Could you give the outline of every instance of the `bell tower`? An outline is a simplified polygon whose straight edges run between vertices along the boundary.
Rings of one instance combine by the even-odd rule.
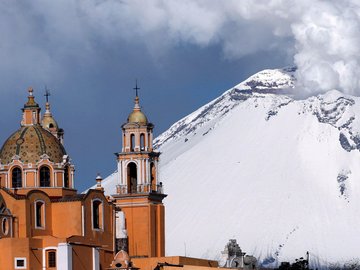
[[[138,90],[137,84],[135,88],[136,92],[135,102],[133,110],[129,115],[126,123],[122,125],[122,151],[116,154],[118,163],[117,193],[111,196],[115,199],[115,203],[121,213],[117,215],[117,227],[127,232],[120,234],[116,237],[118,249],[124,249],[124,243],[127,243],[127,251],[131,257],[160,257],[165,255],[165,229],[164,206],[162,201],[167,195],[163,194],[162,184],[158,178],[158,165],[160,153],[153,150],[153,131],[154,125],[150,123],[145,115],[142,111],[139,103]]]

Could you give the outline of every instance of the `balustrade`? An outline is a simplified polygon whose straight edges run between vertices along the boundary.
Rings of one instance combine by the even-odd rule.
[[[136,189],[136,193],[141,194],[150,193],[154,193],[163,194],[164,190],[163,189],[163,185],[161,182],[155,186],[155,189],[152,188],[154,187],[150,184],[138,184]],[[122,194],[130,194],[134,192],[129,191],[129,189],[127,185],[117,185],[117,193]]]

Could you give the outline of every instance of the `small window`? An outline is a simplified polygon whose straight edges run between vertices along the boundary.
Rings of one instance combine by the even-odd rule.
[[[130,151],[133,152],[135,147],[135,136],[136,135],[132,134],[130,136]]]
[[[15,269],[26,269],[26,258],[15,258]]]
[[[140,150],[143,151],[145,150],[145,135],[142,133],[140,136]]]
[[[35,227],[38,228],[44,229],[45,227],[45,203],[42,201],[36,201],[35,204]]]
[[[33,124],[37,124],[38,123],[37,118],[36,112],[34,110],[32,113],[32,122]]]
[[[50,169],[48,167],[44,166],[40,168],[40,187],[50,187]]]
[[[70,173],[69,166],[66,166],[64,172],[64,187],[68,188],[69,186],[69,179]]]
[[[19,167],[15,167],[12,171],[12,188],[21,188],[22,186],[22,172],[20,168]]]
[[[49,126],[49,128],[54,128],[54,127],[53,123],[50,123]]]
[[[2,223],[2,231],[3,235],[7,236],[9,232],[9,220],[7,218],[3,218]]]
[[[50,268],[55,268],[56,266],[56,251],[54,250],[48,250],[47,253],[47,267]]]
[[[94,200],[92,204],[92,208],[93,224],[93,229],[103,229],[103,205],[101,200]]]
[[[156,169],[154,164],[153,161],[150,165],[150,174],[151,172],[150,177],[151,189],[152,191],[156,191],[157,189],[156,173]]]

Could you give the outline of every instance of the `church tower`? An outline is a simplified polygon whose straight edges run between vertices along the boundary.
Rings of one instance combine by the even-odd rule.
[[[160,153],[153,150],[153,131],[154,125],[150,123],[145,115],[141,110],[137,89],[140,89],[136,86],[136,91],[135,104],[133,110],[129,115],[126,123],[122,125],[122,151],[116,154],[118,162],[118,170],[117,193],[111,196],[115,199],[115,203],[120,211],[117,215],[117,243],[118,249],[124,248],[124,241],[128,243],[127,251],[131,257],[160,257],[165,255],[165,244],[164,207],[162,200],[167,196],[163,194],[162,185],[158,178],[158,165]],[[127,236],[127,240],[123,239]]]

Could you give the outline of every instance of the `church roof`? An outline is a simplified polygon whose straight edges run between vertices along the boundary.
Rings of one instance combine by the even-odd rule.
[[[43,128],[39,125],[34,125],[30,126],[24,126],[12,134],[5,142],[0,151],[0,159],[2,164],[9,164],[16,155],[23,163],[31,163],[35,164],[43,158],[43,155],[47,155],[50,161],[57,163],[61,163],[66,152],[60,141],[53,135],[48,131]]]
[[[147,124],[148,122],[147,118],[143,112],[141,111],[135,111],[131,112],[128,118],[128,122],[131,123]]]

